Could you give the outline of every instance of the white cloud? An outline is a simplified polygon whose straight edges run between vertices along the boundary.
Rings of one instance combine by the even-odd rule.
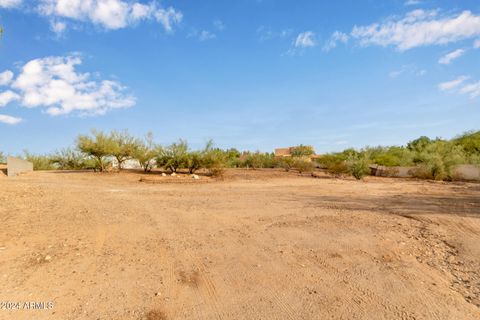
[[[32,60],[25,64],[20,73],[11,85],[11,89],[15,91],[22,106],[30,108],[38,107],[45,108],[47,113],[51,115],[57,115],[75,113],[82,115],[96,115],[103,114],[112,109],[132,107],[135,103],[135,98],[124,93],[125,88],[119,82],[108,80],[95,81],[91,79],[90,73],[79,73],[74,69],[82,63],[80,56],[70,56],[66,57],[50,57]]]
[[[20,123],[22,120],[21,118],[13,117],[8,115],[0,114],[0,122],[3,123],[13,125]]]
[[[5,8],[14,8],[20,6],[22,4],[22,0],[0,0],[0,7]]]
[[[199,39],[200,41],[204,41],[216,38],[216,35],[212,33],[208,32],[210,31],[202,30],[199,35]]]
[[[480,81],[477,81],[479,82],[469,84],[465,86],[460,89],[460,93],[467,94],[469,94],[472,99],[480,96]]]
[[[474,99],[475,98],[480,97],[480,81],[475,82],[467,84],[463,84],[470,78],[466,76],[460,76],[458,78],[448,82],[446,82],[439,84],[439,89],[443,91],[458,89],[457,93],[458,92],[462,94],[466,94],[470,96],[470,98]]]
[[[422,3],[420,0],[409,0],[405,1],[404,5],[407,6],[409,6],[418,5]]]
[[[257,30],[257,33],[261,42],[276,39],[280,39],[288,37],[292,34],[292,30],[290,29],[286,29],[278,31],[275,31],[268,27],[264,26],[260,26]]]
[[[403,51],[422,46],[446,44],[474,37],[480,35],[480,16],[475,15],[468,10],[456,15],[439,17],[438,11],[415,10],[408,13],[403,18],[391,18],[384,22],[372,24],[367,26],[355,26],[351,32],[351,36],[359,41],[361,45],[368,46],[368,45],[395,46],[398,50]]]
[[[221,20],[217,19],[213,21],[213,24],[216,29],[220,31],[226,30],[225,29],[225,25]]]
[[[297,48],[305,48],[312,47],[316,46],[315,37],[315,33],[311,31],[305,31],[307,32],[300,33],[297,37],[293,45]]]
[[[216,35],[206,30],[199,31],[196,29],[192,29],[192,30],[187,36],[187,38],[197,38],[198,40],[203,42],[204,41],[211,40],[216,38]]]
[[[408,75],[413,75],[419,77],[423,76],[428,72],[424,69],[419,69],[417,66],[413,65],[403,65],[400,69],[390,72],[389,75],[390,78],[396,78],[400,76],[405,74]]]
[[[330,38],[326,43],[323,48],[326,51],[328,51],[336,47],[338,43],[347,43],[349,39],[349,36],[346,34],[339,31],[335,31]]]
[[[476,39],[478,40],[475,40],[474,44],[474,48],[476,49],[480,49],[480,39]]]
[[[50,29],[59,37],[61,37],[65,31],[66,29],[66,23],[61,21],[53,21],[53,19],[50,23]]]
[[[20,96],[14,92],[10,90],[6,90],[8,91],[1,92],[0,95],[0,107],[4,107],[5,106],[11,102],[20,99]]]
[[[467,80],[470,78],[466,76],[460,76],[455,79],[451,81],[441,83],[438,85],[439,89],[443,91],[452,90],[456,88],[462,84]]]
[[[4,71],[5,72],[0,73],[0,86],[4,86],[9,84],[12,80],[14,75],[12,71],[8,70]]]
[[[173,26],[182,21],[183,14],[171,7],[167,8],[160,7],[155,1],[148,4],[121,0],[40,0],[40,4],[38,7],[39,12],[47,17],[69,19],[77,21],[87,21],[111,30],[124,28],[143,20],[155,20],[163,26],[165,30],[169,32],[173,30]]]
[[[465,50],[463,49],[458,49],[454,51],[447,54],[439,59],[438,63],[441,64],[445,64],[447,65],[451,63],[452,61],[457,59],[462,56],[465,52]]]

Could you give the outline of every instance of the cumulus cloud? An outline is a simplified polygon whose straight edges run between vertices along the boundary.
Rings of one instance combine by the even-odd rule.
[[[143,20],[154,20],[161,24],[165,30],[169,32],[173,30],[174,25],[181,22],[183,17],[182,13],[171,7],[167,8],[160,7],[155,1],[145,4],[139,2],[135,2],[120,0],[41,0],[37,10],[43,15],[52,18],[70,19],[76,21],[87,21],[111,30],[124,28]]]
[[[4,86],[9,84],[12,80],[14,75],[12,71],[8,70],[4,71],[5,72],[0,73],[0,86]]]
[[[307,48],[316,46],[315,35],[315,33],[311,31],[305,31],[307,32],[300,33],[297,37],[293,45],[297,48]]]
[[[22,0],[0,0],[0,7],[3,8],[14,8],[20,6],[22,4]]]
[[[437,10],[427,11],[418,9],[407,13],[404,17],[398,18],[391,18],[386,21],[365,26],[355,26],[351,32],[351,36],[359,41],[361,45],[368,46],[368,45],[393,46],[399,50],[404,51],[421,46],[447,44],[474,37],[480,35],[480,16],[474,14],[470,11],[464,11],[459,14],[447,16],[440,16]]]
[[[20,123],[22,120],[23,119],[7,115],[1,114],[0,115],[0,122],[3,123],[13,125]]]
[[[6,90],[8,91],[2,92],[0,94],[0,107],[3,107],[12,102],[20,99],[20,96],[14,92],[10,90]]]
[[[466,76],[460,76],[455,79],[451,81],[440,83],[438,87],[439,87],[439,89],[443,91],[452,90],[458,87],[462,84],[467,80],[470,78]]]
[[[441,64],[445,64],[447,65],[451,63],[452,61],[457,59],[462,56],[465,52],[465,50],[463,49],[458,49],[454,51],[447,54],[439,59],[438,63]]]
[[[125,93],[125,88],[120,83],[110,80],[94,80],[89,73],[79,73],[75,68],[83,62],[79,56],[68,56],[66,57],[48,57],[29,61],[22,68],[20,73],[10,84],[10,90],[0,93],[0,105],[5,105],[17,99],[23,107],[32,108],[39,107],[45,109],[48,114],[55,115],[74,113],[82,115],[96,115],[105,114],[108,110],[131,107],[135,104],[135,98]]]
[[[326,51],[328,51],[336,47],[338,43],[347,43],[349,39],[349,37],[348,35],[344,33],[339,31],[335,31],[330,38],[325,44],[323,48]]]

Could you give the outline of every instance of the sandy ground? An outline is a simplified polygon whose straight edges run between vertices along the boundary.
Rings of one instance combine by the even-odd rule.
[[[113,174],[37,172],[9,179],[0,174],[0,319],[375,319],[480,319],[480,184],[458,183],[452,184],[382,178],[368,178],[364,181],[315,178],[277,171],[230,170],[224,181],[166,177],[129,173]]]

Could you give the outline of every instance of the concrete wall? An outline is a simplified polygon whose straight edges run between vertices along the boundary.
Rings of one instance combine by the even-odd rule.
[[[18,158],[12,157],[8,157],[7,160],[7,174],[9,177],[13,177],[20,173],[33,171],[33,165],[32,163]]]
[[[375,176],[394,177],[399,177],[404,178],[413,177],[415,172],[416,167],[388,167],[376,165],[370,166],[371,174]],[[456,179],[463,180],[473,180],[480,181],[480,167],[473,165],[458,165],[454,170],[454,175]]]
[[[480,182],[480,168],[479,166],[471,165],[460,165],[455,169],[455,173],[460,179],[469,180],[479,180]]]

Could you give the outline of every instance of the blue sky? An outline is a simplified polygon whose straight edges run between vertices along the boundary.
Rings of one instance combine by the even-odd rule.
[[[0,47],[0,151],[15,154],[25,149],[37,153],[49,152],[72,144],[76,136],[92,129],[127,129],[139,137],[152,130],[158,142],[166,144],[180,138],[187,139],[193,147],[199,147],[211,137],[221,147],[268,151],[274,148],[303,143],[313,145],[319,153],[369,145],[403,144],[421,135],[449,138],[466,130],[480,129],[480,1],[393,0],[389,1],[243,0],[228,1],[74,0],[0,0],[0,24],[5,28]]]

